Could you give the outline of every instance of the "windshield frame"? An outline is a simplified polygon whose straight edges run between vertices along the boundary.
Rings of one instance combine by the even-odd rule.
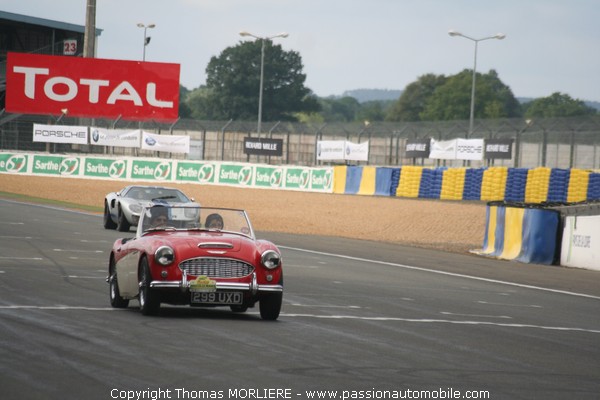
[[[249,218],[245,210],[231,208],[213,207],[206,207],[197,205],[179,204],[150,204],[143,207],[137,228],[136,237],[142,237],[153,232],[189,232],[198,231],[235,234],[247,237],[256,240],[255,233]],[[170,216],[173,216],[174,225],[170,225],[172,219],[164,226],[151,226],[150,219],[155,211],[163,212]],[[214,213],[221,215],[225,223],[222,229],[209,228],[205,226],[205,218],[209,215]],[[193,215],[197,209],[197,215]]]

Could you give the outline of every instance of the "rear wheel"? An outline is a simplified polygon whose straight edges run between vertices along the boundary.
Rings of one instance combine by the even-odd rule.
[[[127,220],[119,205],[118,210],[118,217],[117,230],[121,232],[126,232],[130,230],[130,224]]]
[[[117,308],[127,308],[129,304],[129,300],[123,298],[120,295],[117,276],[116,272],[116,268],[114,266],[114,262],[111,258],[110,274],[109,279],[109,284],[110,302],[112,307]]]
[[[158,293],[149,286],[152,279],[147,258],[144,257],[140,262],[139,285],[139,296],[140,310],[143,315],[157,315],[160,307],[160,301]]]
[[[118,226],[117,225],[112,219],[107,202],[105,202],[104,209],[103,225],[105,229],[114,229]]]

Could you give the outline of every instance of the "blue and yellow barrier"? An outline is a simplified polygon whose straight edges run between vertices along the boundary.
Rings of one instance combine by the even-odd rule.
[[[523,168],[494,167],[482,168],[449,168],[443,167],[433,168],[417,166],[405,166],[396,168],[365,166],[335,166],[334,171],[333,193],[390,196],[427,199],[458,200],[498,201],[532,204],[557,203],[570,203],[600,200],[600,172],[576,169],[564,169],[540,167],[531,169]]]
[[[557,236],[559,228],[560,216],[557,211],[550,210],[493,205],[488,205],[486,216],[486,225],[483,248],[478,254],[527,263],[553,264],[557,256]]]

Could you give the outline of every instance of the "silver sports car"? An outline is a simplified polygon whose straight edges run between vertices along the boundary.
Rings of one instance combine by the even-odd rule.
[[[131,185],[126,187],[118,192],[113,192],[106,195],[104,203],[104,213],[103,224],[106,229],[116,229],[122,232],[129,231],[130,227],[138,224],[140,213],[143,207],[153,203],[155,204],[166,203],[174,205],[185,204],[199,206],[194,200],[188,197],[180,190],[168,187]]]

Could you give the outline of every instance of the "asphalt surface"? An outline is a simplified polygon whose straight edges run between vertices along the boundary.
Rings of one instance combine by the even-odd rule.
[[[285,283],[283,312],[277,322],[262,321],[254,308],[241,315],[226,310],[163,306],[158,317],[142,317],[134,300],[125,311],[110,308],[106,279],[109,250],[115,238],[129,235],[102,229],[102,216],[0,200],[0,399],[148,399],[229,398],[252,399],[289,398],[293,399],[392,398],[588,399],[600,397],[600,272],[500,261],[467,254],[454,254],[379,243],[263,232],[257,236],[273,240],[283,251]]]

